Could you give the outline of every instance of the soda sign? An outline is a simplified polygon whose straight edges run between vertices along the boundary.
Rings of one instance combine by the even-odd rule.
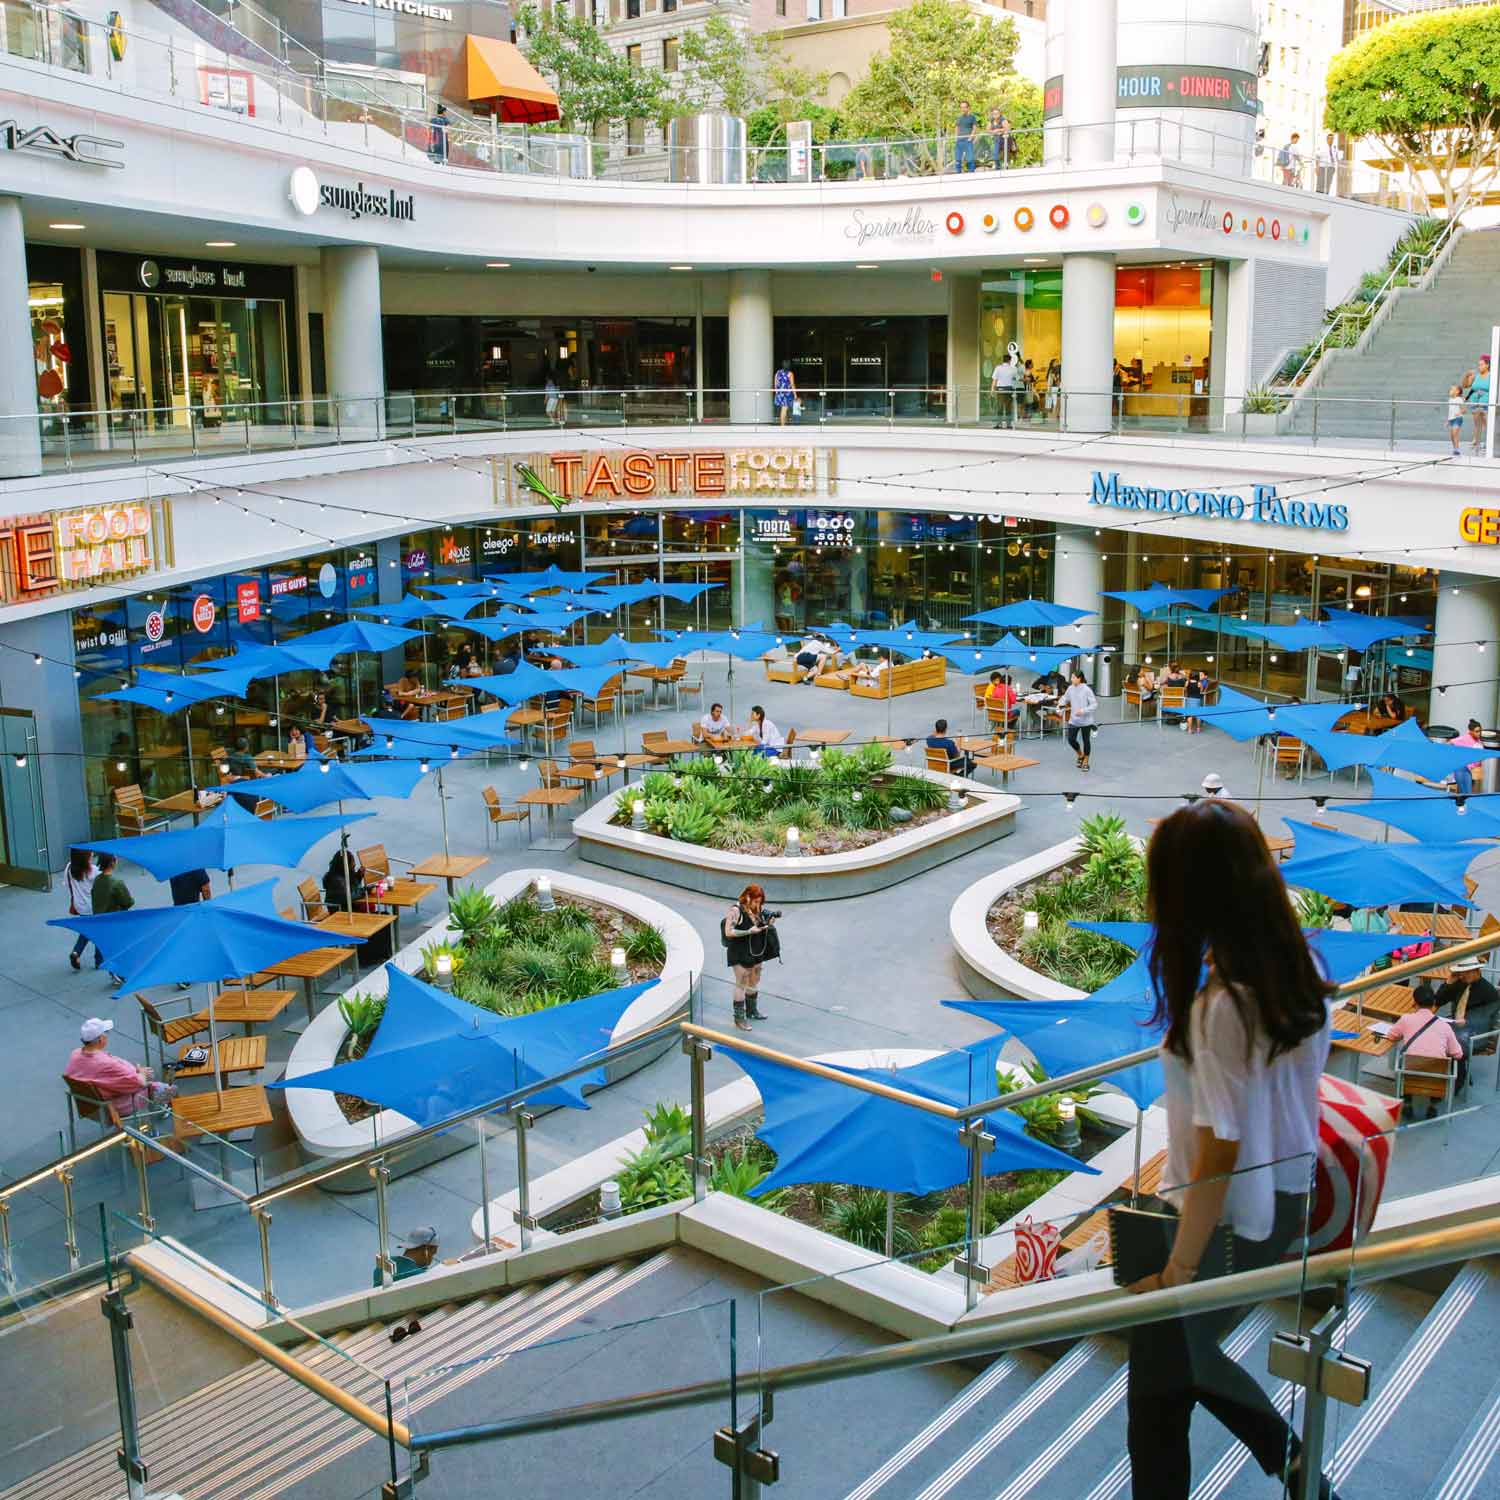
[[[216,603],[208,594],[199,594],[193,601],[191,618],[194,628],[200,633],[207,633],[211,631],[216,619]]]

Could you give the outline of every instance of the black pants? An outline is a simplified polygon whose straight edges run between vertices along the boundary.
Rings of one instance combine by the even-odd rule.
[[[1229,1358],[1220,1347],[1221,1337],[1244,1316],[1246,1309],[1226,1309],[1144,1325],[1132,1330],[1129,1355],[1128,1442],[1134,1500],[1187,1500],[1191,1487],[1189,1428],[1194,1405],[1201,1404],[1249,1449],[1264,1472],[1277,1475],[1297,1448],[1288,1425],[1248,1369]],[[1304,1195],[1278,1193],[1272,1233],[1263,1241],[1234,1240],[1234,1271],[1254,1269],[1277,1263],[1305,1226]]]
[[[1069,724],[1065,731],[1067,743],[1075,754],[1087,759],[1090,755],[1094,725],[1075,725]]]

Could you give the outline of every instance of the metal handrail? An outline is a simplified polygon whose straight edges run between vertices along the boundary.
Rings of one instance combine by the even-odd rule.
[[[7,1203],[13,1196],[56,1177],[58,1173],[69,1171],[77,1164],[112,1147],[125,1144],[128,1138],[122,1130],[118,1128],[104,1136],[87,1146],[69,1153],[0,1188],[0,1203]],[[154,1140],[151,1144],[154,1150],[157,1144]]]
[[[1344,1286],[1353,1279],[1380,1280],[1500,1251],[1500,1215],[1473,1222],[1345,1251],[1336,1251],[1175,1288],[1132,1295],[1120,1293],[1086,1305],[996,1320],[992,1323],[851,1354],[841,1354],[769,1368],[742,1381],[729,1377],[571,1406],[544,1413],[411,1434],[412,1448],[428,1451],[723,1401],[745,1389],[764,1394],[946,1362],[986,1359],[1005,1351],[1127,1329],[1138,1324],[1258,1303],[1306,1290]]]
[[[571,1068],[506,1093],[459,1113],[338,1161],[303,1174],[244,1198],[245,1206],[255,1213],[277,1200],[362,1167],[367,1167],[399,1157],[416,1145],[436,1135],[446,1133],[467,1122],[515,1108],[540,1093],[656,1043],[669,1033],[675,1034],[681,1022],[670,1020],[656,1025],[615,1046],[599,1050]],[[296,1088],[296,1079],[286,1079],[287,1088]]]

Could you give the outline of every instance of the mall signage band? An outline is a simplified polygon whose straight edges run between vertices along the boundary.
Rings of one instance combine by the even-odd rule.
[[[636,450],[624,452],[568,453],[517,456],[507,467],[513,503],[526,503],[530,491],[516,472],[518,466],[528,467],[555,493],[567,500],[598,501],[699,496],[708,497],[811,494],[817,490],[817,452],[809,447],[712,450]],[[832,453],[825,455],[825,481],[830,494],[834,489]]]
[[[0,603],[21,603],[122,578],[134,577],[170,563],[164,541],[167,514],[164,501],[129,501],[11,517],[0,524]]]
[[[1346,504],[1334,502],[1279,498],[1274,485],[1254,484],[1250,499],[1228,492],[1152,487],[1122,484],[1118,472],[1106,476],[1095,470],[1088,504],[1213,520],[1239,521],[1298,529],[1347,532],[1349,524]]]

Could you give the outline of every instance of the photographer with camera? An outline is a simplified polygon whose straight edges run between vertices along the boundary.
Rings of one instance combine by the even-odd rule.
[[[758,991],[763,961],[781,956],[779,936],[773,924],[783,913],[764,909],[765,892],[759,884],[750,884],[743,889],[735,907],[726,914],[721,923],[721,938],[725,946],[727,959],[735,974],[733,1007],[735,1027],[747,1031],[751,1030],[750,1021],[767,1019],[758,1007]]]

